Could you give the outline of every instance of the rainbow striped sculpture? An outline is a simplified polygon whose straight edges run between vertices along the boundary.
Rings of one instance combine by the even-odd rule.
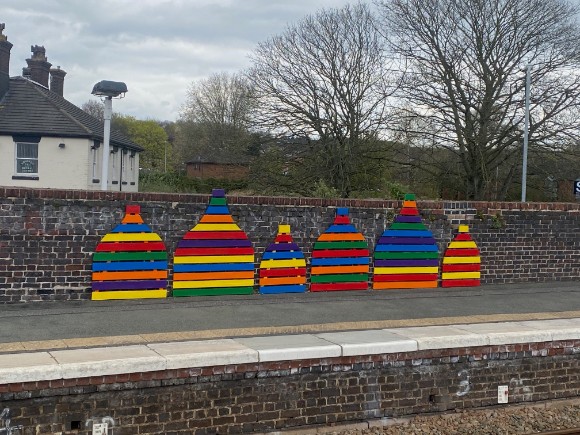
[[[348,214],[348,208],[338,208],[334,222],[324,233],[320,235],[313,247],[311,266],[311,291],[368,290],[369,258],[368,245],[364,237],[350,222]]]
[[[208,206],[199,223],[187,232],[176,248],[174,256],[173,296],[190,296],[252,294],[254,282],[254,251],[251,243],[246,234],[238,227],[229,211],[223,189],[214,189]]]
[[[263,294],[286,293],[300,293],[306,291],[306,262],[303,254],[299,247],[293,241],[290,231],[290,225],[279,225],[278,233],[273,243],[269,245],[263,255],[260,265],[260,284],[259,291]]]
[[[158,234],[153,233],[140,216],[140,205],[126,205],[126,213],[121,224],[117,226],[108,234],[103,237],[98,245],[93,256],[92,271],[92,300],[163,298],[167,297],[167,262],[168,258],[165,245]]]
[[[411,194],[406,194],[402,209],[392,225],[382,234],[376,246],[374,254],[374,268],[373,289],[436,288],[438,283],[438,247],[432,234],[422,222],[416,205],[415,196]]]
[[[444,255],[442,267],[442,287],[455,287],[476,286],[480,286],[480,269],[481,259],[479,250],[469,233],[469,226],[460,224],[458,232],[454,239],[450,242]]]

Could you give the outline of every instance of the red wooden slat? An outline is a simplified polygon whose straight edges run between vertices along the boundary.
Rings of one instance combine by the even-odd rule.
[[[466,256],[479,257],[480,254],[479,249],[475,248],[449,248],[451,249],[447,249],[445,253],[445,257]]]
[[[480,271],[481,267],[482,266],[478,263],[474,264],[443,264],[442,267],[442,272],[467,272]]]
[[[454,241],[472,241],[471,235],[468,233],[460,233],[455,236]]]
[[[281,243],[288,242],[288,243],[293,241],[292,236],[289,234],[278,234],[275,239],[275,242]]]
[[[139,214],[140,212],[140,205],[126,205],[126,207],[125,209],[127,214]]]
[[[413,208],[403,208],[399,213],[400,215],[405,216],[417,216],[419,215],[419,211],[417,209]]]
[[[334,224],[350,224],[350,220],[348,216],[336,216],[334,220]]]
[[[115,242],[113,243],[101,243],[97,245],[96,252],[111,252],[134,251],[165,251],[165,246],[163,242]]]

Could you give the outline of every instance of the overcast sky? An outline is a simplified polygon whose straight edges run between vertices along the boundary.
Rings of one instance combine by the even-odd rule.
[[[2,0],[0,22],[6,25],[4,33],[12,44],[10,71],[11,76],[21,75],[22,70],[31,54],[30,45],[40,45],[45,47],[48,60],[54,67],[59,66],[67,72],[64,85],[64,97],[78,106],[93,98],[90,94],[93,85],[100,80],[124,81],[129,91],[125,99],[113,103],[113,111],[145,119],[176,120],[184,100],[187,88],[191,82],[221,71],[236,72],[249,66],[248,56],[257,43],[282,32],[287,24],[301,20],[305,16],[323,8],[340,7],[353,1],[345,0],[25,0]]]

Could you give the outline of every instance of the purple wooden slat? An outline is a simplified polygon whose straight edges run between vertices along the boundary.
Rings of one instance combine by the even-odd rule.
[[[421,217],[419,216],[404,216],[400,215],[395,218],[395,222],[406,223],[421,223]]]
[[[438,266],[439,262],[437,259],[421,260],[411,259],[406,260],[374,260],[374,267],[410,267],[414,266],[419,267],[434,266]]]
[[[420,245],[436,244],[435,238],[429,237],[380,237],[378,243],[378,244],[401,245],[413,245],[422,244]]]
[[[97,281],[93,281],[92,286],[92,290],[140,290],[162,288],[167,288],[167,280],[135,280],[133,281],[107,281],[101,282]]]
[[[269,245],[266,251],[300,251],[300,249],[297,244],[293,243],[282,243],[278,244],[273,244]]]
[[[178,244],[177,248],[185,248],[208,247],[251,247],[252,245],[249,240],[237,239],[230,240],[224,239],[208,239],[204,240],[181,240]]]

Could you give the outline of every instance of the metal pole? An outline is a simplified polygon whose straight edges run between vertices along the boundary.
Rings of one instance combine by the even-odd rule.
[[[108,191],[108,178],[110,138],[110,125],[112,114],[112,97],[107,96],[104,100],[104,139],[103,144],[102,167],[101,186],[101,190]]]
[[[531,74],[531,65],[527,65],[526,70],[525,102],[525,120],[524,127],[523,150],[522,177],[521,201],[524,202],[526,201],[527,173],[527,164],[528,146],[529,124],[530,100]]]

